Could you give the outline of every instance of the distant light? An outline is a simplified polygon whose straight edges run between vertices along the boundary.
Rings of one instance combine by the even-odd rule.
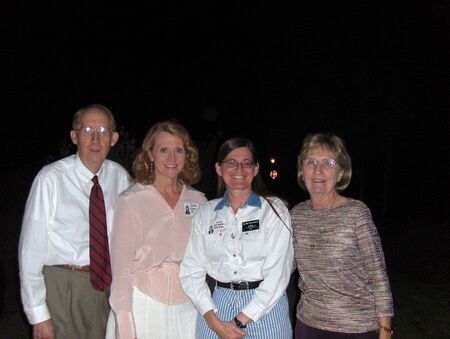
[[[276,162],[275,158],[271,158],[270,160],[271,164],[274,164]]]
[[[270,177],[274,180],[277,178],[278,174],[279,173],[275,170],[271,170],[269,174]]]

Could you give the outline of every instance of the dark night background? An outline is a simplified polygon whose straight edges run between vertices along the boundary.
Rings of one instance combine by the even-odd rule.
[[[123,2],[119,5],[93,3],[52,1],[38,2],[5,2],[0,7],[3,40],[0,49],[2,87],[1,104],[3,120],[1,130],[2,170],[6,175],[1,195],[2,217],[2,281],[16,281],[15,254],[25,200],[32,181],[38,170],[50,159],[59,158],[61,145],[67,141],[73,114],[80,107],[93,103],[105,104],[115,114],[118,124],[140,143],[147,129],[158,119],[176,118],[187,127],[201,150],[204,178],[198,187],[210,195],[214,190],[211,171],[217,143],[231,136],[244,136],[254,140],[259,151],[266,181],[270,189],[294,204],[307,198],[296,185],[296,159],[302,140],[308,133],[327,130],[344,137],[353,162],[353,180],[345,194],[364,201],[371,209],[382,237],[409,232],[427,222],[433,223],[436,246],[448,246],[448,207],[450,72],[449,34],[450,4],[445,1],[382,1],[310,2],[285,5],[262,1],[236,1],[221,3],[195,1],[191,3],[170,1],[144,7]],[[0,307],[6,312],[16,312],[20,306],[8,304],[8,298],[16,298],[17,290],[2,282],[7,297]],[[267,176],[271,156],[277,159],[278,178],[274,181]]]

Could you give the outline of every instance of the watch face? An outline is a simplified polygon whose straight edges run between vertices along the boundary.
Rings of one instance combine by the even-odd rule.
[[[246,324],[245,326],[240,320],[238,320],[235,316],[234,321],[237,327],[242,329],[246,328]]]

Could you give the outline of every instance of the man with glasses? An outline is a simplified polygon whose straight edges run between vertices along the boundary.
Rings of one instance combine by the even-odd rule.
[[[25,208],[19,245],[19,262],[22,300],[26,316],[33,328],[33,338],[104,338],[109,309],[108,301],[110,278],[108,235],[111,229],[113,209],[118,195],[130,185],[129,174],[121,165],[106,159],[111,147],[117,143],[119,137],[114,117],[108,108],[95,104],[83,108],[75,113],[70,138],[77,148],[77,153],[45,166],[37,175],[31,188]],[[95,238],[97,247],[92,247]]]

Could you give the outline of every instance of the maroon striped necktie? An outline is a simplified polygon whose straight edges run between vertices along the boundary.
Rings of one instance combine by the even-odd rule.
[[[93,186],[90,195],[89,212],[90,234],[90,278],[93,288],[100,291],[104,291],[112,282],[111,272],[107,228],[106,214],[103,193],[101,187],[98,182],[98,178],[96,175],[92,178]]]

